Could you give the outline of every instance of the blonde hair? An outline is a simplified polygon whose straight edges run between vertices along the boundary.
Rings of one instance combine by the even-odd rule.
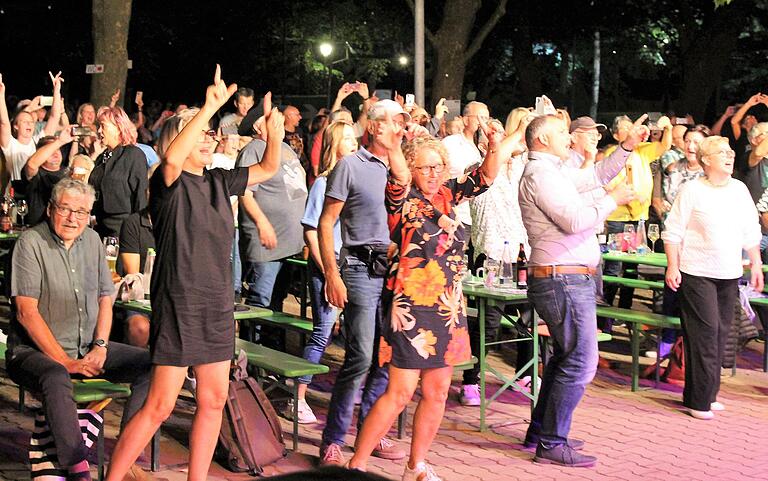
[[[449,167],[449,159],[447,150],[441,141],[431,136],[417,136],[403,145],[403,152],[409,168],[413,168],[413,167],[420,151],[428,149],[432,150],[438,154],[446,167]]]
[[[708,162],[704,162],[703,159],[706,155],[710,155],[714,152],[709,152],[715,145],[723,143],[727,146],[730,147],[728,139],[724,137],[720,136],[710,136],[701,140],[698,146],[696,153],[696,157],[698,162],[703,165],[708,166],[709,164]]]
[[[531,113],[530,109],[523,107],[519,107],[514,109],[508,114],[504,128],[506,136],[508,136],[518,130],[523,119]]]
[[[322,146],[322,151],[319,168],[320,172],[319,176],[325,176],[329,175],[339,161],[338,154],[339,148],[343,140],[344,134],[344,129],[348,128],[352,129],[351,125],[343,121],[336,121],[328,125],[323,133]]]
[[[160,158],[164,158],[167,150],[171,143],[181,131],[184,127],[200,110],[196,108],[192,108],[190,109],[185,109],[178,113],[168,118],[164,123],[157,142],[155,149]]]

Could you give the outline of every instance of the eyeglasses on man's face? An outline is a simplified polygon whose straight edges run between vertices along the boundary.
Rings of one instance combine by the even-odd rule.
[[[65,206],[60,205],[52,201],[52,205],[56,214],[62,217],[67,218],[73,213],[76,219],[81,220],[88,219],[90,215],[91,211],[89,210],[75,210]]]

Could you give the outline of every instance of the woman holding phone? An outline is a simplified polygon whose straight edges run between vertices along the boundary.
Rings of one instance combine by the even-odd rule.
[[[205,481],[216,444],[227,394],[230,362],[234,352],[235,332],[229,256],[234,226],[229,199],[230,195],[242,195],[247,186],[269,179],[277,172],[280,159],[280,146],[284,134],[282,114],[271,108],[270,93],[264,99],[268,140],[263,162],[250,167],[230,170],[205,168],[211,163],[215,145],[215,131],[210,130],[209,121],[238,88],[235,84],[226,87],[217,64],[213,85],[207,88],[205,102],[201,109],[183,112],[178,115],[180,132],[172,141],[150,183],[150,208],[157,249],[152,281],[152,314],[150,344],[153,367],[150,391],[143,407],[126,426],[115,448],[107,480],[120,481],[163,421],[171,414],[189,367],[193,368],[197,382],[196,397],[197,406],[190,436],[189,480]]]

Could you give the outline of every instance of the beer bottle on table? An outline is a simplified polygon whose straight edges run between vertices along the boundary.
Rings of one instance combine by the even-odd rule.
[[[517,287],[521,289],[527,289],[527,259],[524,248],[524,244],[520,242],[519,247],[519,252],[517,258]]]

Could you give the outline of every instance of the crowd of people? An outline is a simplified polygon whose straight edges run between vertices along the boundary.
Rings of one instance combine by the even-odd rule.
[[[694,419],[709,419],[725,407],[717,398],[725,341],[730,332],[745,264],[754,290],[763,291],[762,261],[768,245],[768,124],[758,120],[767,113],[768,95],[758,94],[728,111],[710,128],[686,116],[647,114],[615,117],[610,128],[585,115],[574,119],[545,98],[536,108],[514,107],[503,121],[492,118],[487,105],[475,100],[453,113],[440,98],[433,113],[400,97],[377,99],[363,82],[344,83],[330,109],[321,109],[303,124],[301,105],[273,106],[269,92],[258,102],[252,89],[223,82],[218,65],[201,107],[143,113],[143,96],[137,95],[132,116],[119,106],[119,89],[108,106],[80,105],[71,125],[61,93],[62,74],[50,74],[53,92],[49,111],[41,97],[8,108],[6,87],[0,75],[0,143],[3,194],[29,203],[28,228],[17,240],[9,261],[13,310],[6,362],[11,379],[42,396],[61,463],[74,479],[91,479],[71,393],[70,376],[103,377],[133,384],[107,480],[147,476],[133,464],[156,430],[171,413],[190,369],[195,374],[197,407],[190,437],[189,480],[205,479],[216,444],[236,336],[284,350],[280,330],[234,325],[233,300],[281,312],[292,280],[288,259],[306,252],[313,326],[302,357],[319,363],[342,311],[345,358],[336,376],[319,451],[320,462],[364,471],[370,455],[393,460],[408,458],[402,480],[440,480],[426,459],[444,413],[454,366],[479,355],[480,337],[497,338],[502,314],[516,314],[529,328],[535,310],[548,327],[554,348],[542,375],[540,394],[523,443],[538,463],[592,467],[598,458],[581,453],[585,442],[569,437],[572,415],[598,367],[596,304],[619,299],[620,307],[632,307],[632,290],[602,285],[601,273],[629,276],[620,263],[601,262],[599,238],[653,222],[659,224],[668,263],[662,313],[682,317],[682,333],[666,329],[659,340],[662,356],[682,334],[687,360],[683,404]],[[527,258],[529,308],[502,304],[487,314],[485,333],[468,317],[462,288],[464,273],[500,259],[505,245],[520,246]],[[144,271],[152,256],[151,318],[138,314],[112,318],[113,282]],[[385,436],[419,385],[421,390],[409,454]],[[479,369],[465,370],[459,400],[465,406],[480,406]],[[298,379],[298,423],[318,422],[306,396],[311,377]],[[527,389],[538,372],[527,349],[518,348],[517,369],[532,365],[521,377],[520,389]],[[100,239],[118,237],[121,253],[114,273],[109,270]],[[354,457],[345,460],[344,443],[360,397]],[[612,319],[599,319],[601,329],[611,330]]]

